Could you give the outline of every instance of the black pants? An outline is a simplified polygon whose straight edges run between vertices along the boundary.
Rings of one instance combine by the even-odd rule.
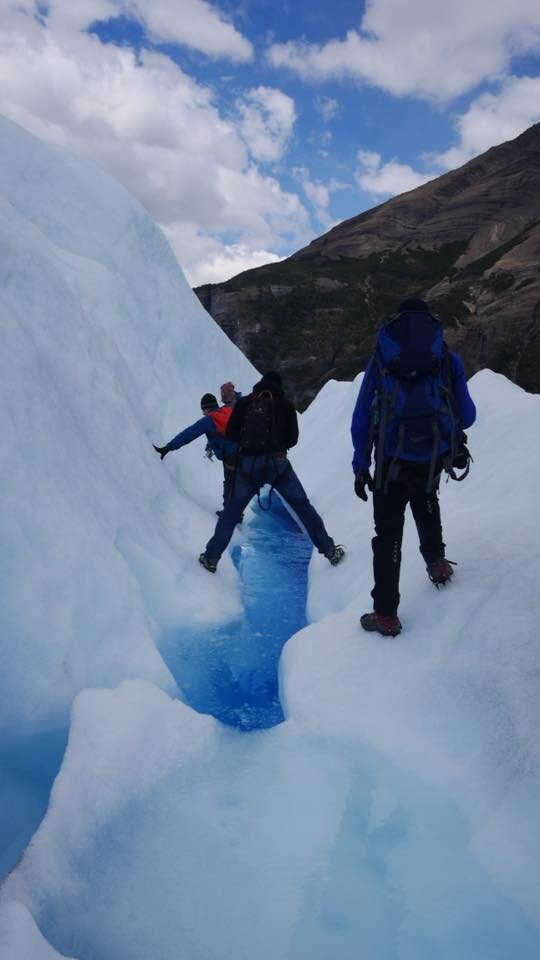
[[[374,611],[383,616],[396,616],[400,598],[399,583],[401,560],[401,549],[406,505],[410,504],[419,537],[421,554],[427,564],[445,556],[445,545],[442,539],[442,530],[438,494],[440,471],[437,472],[432,491],[428,494],[425,489],[429,471],[429,464],[414,464],[401,462],[396,478],[388,483],[386,493],[384,489],[385,470],[383,476],[383,488],[373,492],[375,535],[372,541],[374,577],[375,584],[371,594],[374,599]]]

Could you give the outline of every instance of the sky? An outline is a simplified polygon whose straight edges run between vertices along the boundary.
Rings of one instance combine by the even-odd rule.
[[[512,138],[540,119],[540,3],[536,0],[453,0],[389,0],[317,2],[311,0],[89,0],[0,0],[0,113],[47,140],[65,146],[103,166],[141,201],[165,232],[191,284],[222,281],[245,269],[286,257],[339,222],[456,167],[495,144]]]

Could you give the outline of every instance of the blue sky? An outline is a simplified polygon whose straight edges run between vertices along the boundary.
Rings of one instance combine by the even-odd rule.
[[[340,221],[460,165],[492,145],[514,137],[540,118],[540,3],[536,0],[488,0],[374,0],[370,3],[246,0],[51,0],[0,0],[0,112],[40,135],[98,161],[137,196],[163,228],[192,284],[223,280],[248,267],[284,257]]]

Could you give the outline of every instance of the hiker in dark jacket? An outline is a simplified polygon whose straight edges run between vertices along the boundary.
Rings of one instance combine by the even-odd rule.
[[[239,454],[232,495],[217,524],[213,535],[198,560],[209,572],[215,572],[219,559],[229,543],[236,524],[248,503],[264,484],[270,483],[295,512],[316,547],[334,566],[344,558],[344,548],[336,545],[325,529],[323,521],[310,502],[287,456],[287,450],[297,444],[298,436],[298,420],[293,404],[284,396],[281,378],[278,373],[271,372],[264,375],[260,382],[254,386],[252,394],[237,400],[227,426],[226,437],[238,444]]]
[[[450,399],[441,410],[449,410],[454,448],[439,435],[437,426],[426,442],[434,447],[423,456],[406,450],[406,441],[399,439],[392,453],[388,453],[381,431],[384,418],[391,418],[400,382],[419,385],[423,375],[415,370],[410,371],[408,380],[394,376],[395,390],[385,414],[380,412],[378,400],[384,392],[383,379],[391,374],[392,360],[386,365],[381,361],[380,347],[367,366],[353,415],[351,429],[354,451],[355,494],[367,502],[367,489],[373,492],[375,535],[372,541],[374,577],[373,598],[374,611],[360,617],[364,629],[395,637],[402,629],[398,616],[401,549],[406,504],[410,504],[419,536],[420,548],[429,577],[437,587],[447,583],[453,573],[452,565],[445,557],[438,493],[441,473],[444,467],[455,477],[454,469],[468,468],[469,456],[463,431],[475,422],[476,410],[467,387],[463,363],[459,356],[445,349],[439,320],[431,316],[424,301],[412,297],[400,302],[388,327],[397,320],[404,325],[404,350],[409,361],[420,362],[414,357],[415,331],[417,342],[428,332],[427,337],[440,336],[442,361],[448,371]],[[372,445],[375,445],[375,475],[370,474]]]
[[[216,397],[212,394],[208,393],[201,398],[201,409],[204,416],[183,430],[163,447],[153,446],[162,459],[170,452],[181,448],[199,437],[206,435],[207,439],[207,445],[215,456],[224,464],[223,500],[224,506],[229,498],[232,489],[234,465],[237,451],[237,443],[225,437],[225,430],[232,411],[228,406],[219,407]]]

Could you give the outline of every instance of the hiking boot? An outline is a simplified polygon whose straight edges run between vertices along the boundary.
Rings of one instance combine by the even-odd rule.
[[[331,565],[335,566],[339,564],[343,559],[345,555],[345,551],[341,544],[333,547],[329,554],[324,555],[329,561]]]
[[[452,562],[443,557],[439,559],[427,564],[426,569],[430,580],[434,583],[437,588],[441,585],[445,585],[454,574]]]
[[[210,558],[203,552],[199,557],[199,562],[206,570],[210,572],[215,573],[217,569],[217,565],[218,561]]]
[[[383,636],[390,636],[395,637],[401,632],[402,626],[398,616],[386,616],[380,615],[375,612],[370,612],[361,616],[360,621],[362,627],[367,631],[374,631],[378,632]]]

